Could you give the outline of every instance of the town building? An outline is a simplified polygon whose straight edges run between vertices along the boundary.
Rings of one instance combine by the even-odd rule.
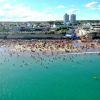
[[[61,24],[58,23],[54,24],[53,23],[52,28],[64,28],[65,26],[65,24]]]
[[[70,23],[76,23],[76,15],[75,14],[71,14],[70,19]]]
[[[66,13],[64,16],[64,24],[70,23],[69,22],[69,15]]]
[[[87,25],[84,24],[83,26],[76,29],[76,31],[77,35],[81,37],[85,36],[93,39],[98,38],[100,38],[100,25],[96,24],[98,25],[93,25],[85,24]]]

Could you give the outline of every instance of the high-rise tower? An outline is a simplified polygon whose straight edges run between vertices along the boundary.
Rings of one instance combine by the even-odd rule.
[[[73,13],[70,17],[70,21],[71,23],[75,23],[76,21],[76,15],[74,14]]]
[[[64,24],[68,23],[69,21],[69,15],[66,13],[64,16]]]

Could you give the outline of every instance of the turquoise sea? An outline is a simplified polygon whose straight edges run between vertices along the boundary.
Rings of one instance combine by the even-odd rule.
[[[54,55],[44,55],[23,53],[19,54],[14,52],[14,53],[4,50],[6,51],[0,51],[0,100],[100,100],[100,56],[97,54],[92,54],[72,55],[68,54],[62,55],[58,55],[60,54]]]

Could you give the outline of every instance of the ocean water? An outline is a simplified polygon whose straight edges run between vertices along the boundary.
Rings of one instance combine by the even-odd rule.
[[[100,56],[97,54],[92,54],[72,55],[68,54],[62,55],[58,55],[60,54],[54,55],[44,55],[23,53],[21,54],[17,53],[13,53],[5,51],[0,51],[0,100],[100,100]]]

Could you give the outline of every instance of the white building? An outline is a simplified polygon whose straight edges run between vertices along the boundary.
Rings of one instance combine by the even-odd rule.
[[[90,33],[90,31],[88,30],[82,29],[78,29],[77,31],[76,29],[77,35],[78,36],[84,36]]]
[[[90,29],[91,27],[91,29],[96,31],[100,31],[100,24],[96,25],[91,25]]]
[[[53,24],[52,28],[64,28],[66,26],[63,24]]]

